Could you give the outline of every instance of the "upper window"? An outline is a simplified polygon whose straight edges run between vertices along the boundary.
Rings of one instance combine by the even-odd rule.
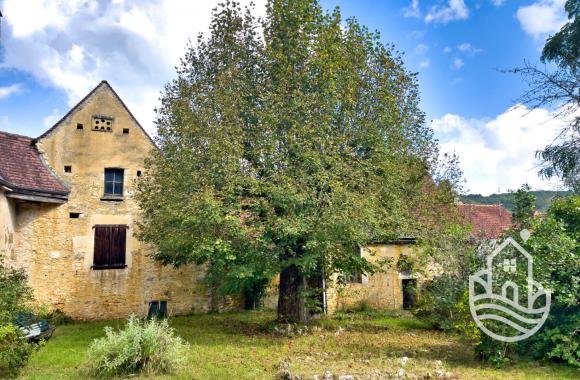
[[[124,169],[115,169],[111,168],[109,169],[105,169],[105,192],[104,190],[105,195],[123,196],[123,183]]]
[[[95,225],[94,246],[93,269],[106,269],[125,268],[126,264],[125,260],[126,254],[126,225]]]

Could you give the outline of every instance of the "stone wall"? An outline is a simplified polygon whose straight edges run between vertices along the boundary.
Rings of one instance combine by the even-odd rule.
[[[60,122],[57,127],[38,141],[37,146],[47,163],[71,190],[68,203],[62,204],[22,202],[17,204],[14,264],[26,268],[37,301],[64,312],[74,318],[86,320],[121,318],[134,313],[141,316],[146,315],[150,301],[165,300],[172,315],[207,311],[211,304],[209,293],[202,281],[205,272],[200,268],[190,265],[177,269],[163,266],[150,258],[153,249],[141,243],[134,237],[139,211],[134,198],[134,181],[143,168],[145,158],[154,145],[106,83],[102,83],[95,91]],[[94,228],[98,224],[127,224],[126,269],[93,270]],[[105,168],[124,168],[124,195],[122,200],[104,200],[104,172]],[[110,131],[94,131],[94,114],[108,117]]]
[[[5,191],[0,185],[0,256],[1,256],[8,260],[14,257],[14,228],[16,216],[15,211],[14,202],[5,196]]]
[[[398,309],[403,307],[403,298],[402,281],[409,277],[397,271],[396,266],[398,260],[401,255],[413,256],[416,248],[413,244],[397,244],[379,244],[371,245],[362,250],[361,255],[371,262],[377,262],[381,260],[389,259],[392,264],[383,266],[384,271],[367,276],[363,275],[361,283],[354,283],[340,284],[336,276],[327,281],[326,286],[327,314],[333,314],[340,310],[345,310],[359,307],[362,303],[366,303],[370,308],[379,310],[386,309]],[[262,303],[266,309],[276,309],[278,300],[278,290],[279,276],[276,276],[269,285]]]
[[[402,283],[403,277],[396,268],[397,261],[401,255],[413,255],[413,250],[415,246],[410,244],[378,244],[369,246],[362,250],[362,256],[371,262],[376,262],[380,260],[389,259],[392,264],[384,267],[384,271],[367,276],[362,276],[362,283],[348,283],[340,286],[335,279],[334,286],[328,286],[327,291],[328,312],[333,313],[337,311],[359,307],[363,303],[374,309],[395,309],[402,308],[403,304],[403,300]]]

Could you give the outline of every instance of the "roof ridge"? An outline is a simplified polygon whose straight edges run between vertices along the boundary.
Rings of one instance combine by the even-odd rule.
[[[32,141],[33,139],[32,137],[24,135],[14,133],[0,130],[0,134],[2,134],[15,137],[24,138],[28,139]]]
[[[103,86],[107,86],[113,94],[121,104],[125,110],[141,130],[154,146],[156,146],[154,141],[142,126],[127,106],[122,99],[114,89],[107,80],[101,80],[101,82],[95,87],[75,105],[61,118],[50,128],[38,137],[33,139],[34,143],[50,134],[68,117],[75,111],[99,89]]]
[[[103,80],[86,95],[76,104],[62,117],[50,128],[43,133],[43,134],[33,140],[35,143],[39,140],[49,135],[69,116],[79,107],[104,84],[108,84],[109,83]]]
[[[503,204],[487,204],[469,203],[460,203],[459,206],[468,206],[487,207],[498,207],[505,208]]]

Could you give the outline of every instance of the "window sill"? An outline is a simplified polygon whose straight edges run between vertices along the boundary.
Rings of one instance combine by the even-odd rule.
[[[100,200],[103,201],[109,201],[120,202],[124,200],[124,196],[114,195],[103,195]]]
[[[118,264],[120,265],[102,266],[91,266],[91,269],[94,270],[101,270],[120,269],[124,269],[128,267],[126,264]]]

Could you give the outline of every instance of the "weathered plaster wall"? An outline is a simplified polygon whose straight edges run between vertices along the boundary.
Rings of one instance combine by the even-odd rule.
[[[389,259],[392,265],[386,266],[384,272],[363,277],[362,283],[348,283],[340,286],[336,276],[327,282],[326,286],[327,308],[327,314],[333,314],[340,310],[355,308],[364,302],[374,309],[393,309],[402,308],[403,302],[402,282],[403,277],[396,268],[396,263],[401,255],[414,256],[415,245],[407,244],[377,244],[366,247],[361,253],[370,262],[376,262]],[[269,285],[263,301],[263,307],[270,309],[276,309],[278,300],[278,288],[279,278],[277,275]]]
[[[18,204],[16,223],[16,263],[27,269],[37,301],[58,309],[75,318],[88,320],[126,317],[133,313],[146,315],[149,301],[167,299],[169,312],[175,314],[207,311],[210,306],[208,291],[202,283],[203,271],[200,267],[186,266],[176,269],[165,267],[149,258],[152,249],[140,243],[134,236],[139,211],[134,198],[134,182],[138,170],[142,171],[145,157],[153,145],[107,86],[100,87],[53,131],[38,142],[38,147],[49,165],[71,190],[68,203],[58,205],[25,202]],[[124,269],[92,270],[95,224],[125,224],[129,226],[127,233],[126,262],[128,267]],[[104,168],[124,168],[124,197],[122,201],[104,200]],[[105,115],[113,118],[111,132],[92,131],[93,115]],[[80,218],[70,218],[70,213],[80,213]],[[65,172],[64,166],[71,166],[71,173]],[[83,124],[83,129],[76,128],[78,123]],[[123,133],[123,129],[128,129],[130,133]]]
[[[5,196],[5,189],[4,191],[0,185],[0,256],[3,256],[6,261],[8,261],[14,258],[14,228],[16,216],[15,213],[15,209],[13,201]]]
[[[379,244],[369,246],[362,250],[362,256],[371,262],[378,262],[379,260],[390,259],[392,266],[387,267],[384,272],[373,274],[363,279],[362,283],[350,283],[340,286],[335,282],[335,286],[328,286],[327,291],[328,312],[333,313],[339,310],[354,308],[358,306],[363,302],[367,303],[372,309],[393,309],[402,308],[403,303],[402,286],[402,277],[396,269],[397,261],[401,255],[413,255],[414,246],[405,244]]]

